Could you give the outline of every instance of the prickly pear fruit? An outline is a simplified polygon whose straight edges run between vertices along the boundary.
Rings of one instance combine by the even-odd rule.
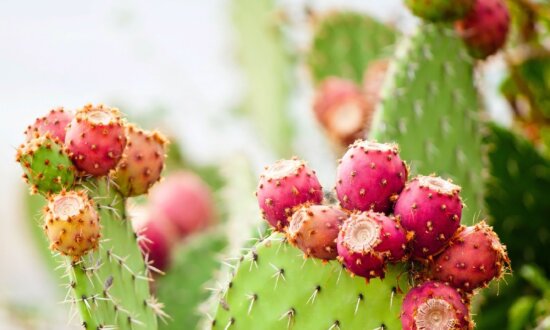
[[[352,214],[343,224],[337,239],[337,248],[340,260],[351,273],[370,279],[376,277],[384,278],[385,266],[386,261],[398,261],[404,259],[405,255],[406,242],[406,235],[402,228],[392,219],[381,213],[370,211]]]
[[[58,139],[62,144],[65,140],[66,130],[67,126],[75,115],[70,111],[64,110],[62,106],[51,110],[46,116],[44,116],[36,119],[34,123],[28,126],[25,132],[27,142],[33,139],[49,133],[53,140]]]
[[[474,6],[475,0],[405,0],[406,6],[411,10],[413,14],[423,19],[436,22],[439,21],[452,21],[464,17]]]
[[[100,235],[100,227],[98,214],[93,203],[83,191],[67,191],[63,190],[59,194],[50,196],[45,211],[44,230],[51,244],[50,248],[64,255],[71,256],[76,260],[88,252],[97,248],[99,243]]]
[[[448,248],[442,253],[436,257],[431,267],[430,277],[439,281],[445,282],[454,287],[462,290],[466,292],[471,292],[475,289],[485,287],[492,279],[501,277],[510,262],[506,252],[506,247],[502,245],[496,233],[483,221],[473,226],[467,227],[463,227],[451,240]]]
[[[408,171],[406,164],[400,159],[397,145],[372,142],[365,140],[359,140],[350,146],[340,161],[337,171],[336,193],[342,207],[349,210],[357,210],[364,211],[371,210],[388,213],[391,209],[393,203],[403,188],[407,179]]]
[[[461,298],[460,294],[453,288],[442,283],[436,282],[426,282],[409,291],[404,299],[401,312],[402,329],[413,330],[436,329],[441,330],[473,329],[473,324],[470,320],[469,309],[469,304]]]
[[[389,60],[384,59],[371,62],[364,73],[362,86],[367,106],[370,110],[370,114],[373,114],[380,99],[380,95],[381,91],[386,75],[389,65]]]
[[[336,247],[336,241],[341,224],[348,215],[336,206],[320,205],[307,205],[299,208],[292,216],[287,232],[287,238],[289,242],[303,251],[305,255],[325,260],[330,260],[335,259],[338,255]]]
[[[91,105],[87,105],[77,112],[75,117],[68,126],[65,139],[65,143],[70,153],[75,166],[86,173],[95,176],[100,176],[105,175],[116,166],[122,156],[126,143],[124,128],[120,113],[117,109],[111,108],[101,105],[95,107]]]
[[[126,127],[126,133],[127,143],[123,155],[116,168],[112,176],[120,192],[126,196],[136,196],[146,193],[152,185],[160,179],[162,171],[164,167],[165,153],[165,147],[167,143],[167,139],[159,133],[143,130],[129,123]]]
[[[313,109],[317,119],[332,139],[340,145],[347,146],[365,135],[371,119],[373,109],[367,106],[365,98],[360,89],[354,82],[348,80],[335,77],[329,77],[322,82],[317,90],[314,102]]]
[[[281,231],[288,226],[288,219],[292,214],[295,208],[303,204],[309,203],[316,204],[321,203],[323,196],[322,188],[316,176],[315,172],[308,168],[304,161],[297,159],[291,159],[289,160],[279,160],[274,164],[265,168],[261,175],[256,193],[257,199],[264,218],[277,230]]]
[[[209,187],[197,176],[190,172],[181,171],[172,174],[163,181],[153,187],[150,192],[150,204],[151,212],[162,216],[161,219],[166,219],[176,227],[180,236],[185,236],[204,229],[214,221],[214,202]]]
[[[44,135],[33,139],[18,148],[16,156],[16,160],[21,164],[25,173],[23,177],[31,186],[31,192],[35,193],[38,192],[45,194],[60,192],[64,188],[69,188],[73,185],[76,175],[76,171],[63,145],[52,139],[48,132]]]
[[[406,230],[415,233],[411,243],[411,253],[414,258],[421,259],[429,258],[442,250],[460,226],[462,207],[462,202],[459,195],[461,187],[439,177],[427,176],[419,176],[407,184],[399,196],[394,208],[394,215],[400,219],[402,225]]]
[[[151,210],[145,207],[134,207],[129,211],[134,231],[138,236],[138,243],[143,254],[150,265],[161,271],[166,270],[170,264],[172,248],[177,239],[175,229],[170,222],[160,219],[162,215],[158,214],[154,214]]]
[[[495,53],[505,44],[509,29],[510,19],[508,10],[504,1],[500,0],[476,0],[474,7],[465,18],[455,23],[455,28],[464,41],[470,53],[473,57],[483,59]]]

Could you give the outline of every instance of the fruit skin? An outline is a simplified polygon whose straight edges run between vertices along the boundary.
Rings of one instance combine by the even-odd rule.
[[[435,258],[434,262],[431,266],[430,277],[434,279],[448,284],[465,292],[471,292],[476,289],[486,287],[491,280],[502,276],[505,270],[509,266],[510,262],[507,255],[506,247],[502,245],[496,233],[483,221],[474,226],[464,227],[453,237],[447,249]]]
[[[414,233],[414,237],[410,243],[412,257],[418,259],[427,259],[441,251],[457,230],[459,228],[463,205],[459,194],[461,188],[439,177],[425,176],[418,176],[410,182],[399,196],[394,208],[394,215],[400,219],[402,225],[406,230]]]
[[[349,210],[357,210],[364,211],[371,210],[387,213],[391,210],[393,203],[405,185],[407,179],[408,171],[406,164],[400,159],[397,145],[377,143],[365,140],[359,140],[350,146],[340,161],[337,171],[336,193],[342,207]]]
[[[116,168],[111,175],[115,182],[119,191],[125,196],[131,197],[147,193],[151,186],[159,180],[164,167],[167,139],[159,133],[155,131],[147,131],[139,128],[131,124],[127,124],[125,128],[127,143],[123,155]]]
[[[510,16],[504,0],[476,0],[475,6],[465,18],[455,23],[455,28],[464,41],[471,55],[476,58],[483,59],[497,52],[506,42],[510,24]]]
[[[405,259],[406,235],[402,228],[392,219],[384,214],[371,211],[361,212],[351,214],[347,220],[343,223],[337,239],[337,248],[340,260],[351,273],[367,278],[367,280],[377,277],[384,278],[386,261],[399,261]]]
[[[299,208],[293,215],[286,233],[289,242],[304,252],[305,256],[309,257],[313,257],[325,260],[330,260],[335,259],[338,255],[336,247],[336,241],[342,222],[346,219],[348,215],[336,206],[324,205],[307,205]]]
[[[43,228],[51,244],[50,248],[63,254],[72,257],[75,261],[90,251],[98,248],[100,236],[100,227],[98,214],[93,203],[83,191],[68,191],[62,190],[60,194],[49,196],[48,204],[45,208],[45,216]]]
[[[469,309],[469,303],[463,300],[458,292],[453,288],[443,283],[430,281],[422,284],[410,290],[404,299],[402,307],[401,316],[402,328],[408,330],[435,329],[451,330],[454,329],[473,329],[473,324],[470,320]]]
[[[406,6],[411,10],[413,14],[423,19],[434,22],[443,21],[452,21],[464,17],[474,6],[475,0],[405,0]]]
[[[110,170],[114,168],[121,158],[126,144],[126,139],[123,122],[120,113],[117,109],[99,105],[95,107],[89,104],[78,110],[75,117],[68,126],[65,140],[65,144],[77,169],[94,176],[102,176],[108,174]]]
[[[365,135],[371,120],[373,110],[367,103],[365,98],[360,89],[354,82],[344,79],[336,77],[329,77],[321,82],[316,92],[313,107],[314,113],[318,121],[323,127],[331,139],[343,146],[347,146]]]
[[[39,192],[46,195],[59,192],[64,188],[69,188],[73,185],[76,175],[76,171],[67,153],[66,148],[56,139],[52,139],[48,132],[44,135],[33,139],[18,148],[16,155],[16,161],[20,163],[25,173],[23,177],[26,182],[31,185],[31,193],[35,193]]]
[[[272,227],[281,232],[289,223],[289,218],[292,214],[295,208],[303,204],[309,203],[318,204],[323,200],[323,195],[322,188],[316,176],[315,172],[308,167],[304,161],[295,158],[288,160],[279,160],[274,164],[265,168],[260,177],[258,187],[256,193],[257,199],[264,218]]]
[[[67,125],[70,123],[74,116],[73,112],[65,110],[62,106],[57,108],[53,109],[46,115],[36,119],[34,123],[28,126],[25,132],[27,142],[33,139],[49,133],[53,140],[57,139],[63,143],[65,139]]]
[[[382,86],[383,86],[388,68],[390,63],[388,59],[382,59],[375,61],[371,62],[365,71],[364,76],[363,74],[362,90],[364,94],[364,97],[367,103],[367,107],[369,110],[369,114],[372,116],[380,99]],[[366,131],[368,134],[368,127]],[[369,125],[370,127],[370,120]]]
[[[162,215],[161,219],[165,219],[169,222],[176,228],[179,235],[184,236],[197,232],[207,227],[214,222],[214,202],[209,187],[196,175],[190,172],[180,171],[171,174],[163,181],[153,187],[150,192],[150,207],[153,214]]]

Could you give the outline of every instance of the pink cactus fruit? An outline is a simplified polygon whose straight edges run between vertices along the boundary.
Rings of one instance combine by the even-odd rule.
[[[437,282],[426,282],[409,291],[404,299],[401,312],[401,318],[402,328],[406,330],[426,330],[431,329],[446,330],[473,329],[473,324],[470,319],[469,310],[469,303],[465,301],[455,289],[443,283]]]
[[[359,140],[350,146],[340,161],[337,171],[336,193],[342,207],[349,210],[357,210],[364,211],[371,210],[388,213],[397,197],[403,188],[407,179],[408,171],[406,164],[400,159],[397,145],[393,144],[379,143],[363,140]]]
[[[177,240],[175,227],[174,229],[170,222],[162,219],[162,215],[153,212],[149,209],[145,207],[134,206],[128,209],[134,231],[138,236],[138,244],[148,263],[155,268],[161,271],[166,270],[169,266],[171,260],[172,248],[174,244]]]
[[[141,129],[129,123],[126,127],[126,133],[127,143],[123,155],[116,168],[112,176],[120,192],[126,196],[135,196],[147,193],[151,186],[159,180],[164,167],[165,155],[165,148],[168,142],[166,138],[156,131],[152,132]]]
[[[322,188],[316,176],[315,172],[308,168],[304,161],[297,159],[292,159],[288,160],[279,160],[274,164],[265,168],[261,175],[256,193],[257,199],[264,218],[278,231],[281,231],[290,224],[288,219],[292,214],[295,208],[307,203],[317,204],[321,203],[323,196]]]
[[[510,16],[504,0],[476,0],[474,7],[465,18],[456,22],[455,27],[459,34],[460,34],[473,57],[483,59],[497,52],[506,42],[510,24]]]
[[[190,172],[184,171],[173,173],[152,188],[150,192],[150,206],[153,213],[161,215],[175,226],[180,236],[186,236],[204,229],[214,222],[214,203],[210,189],[198,176]]]
[[[342,145],[347,146],[365,135],[371,120],[373,109],[368,107],[366,100],[359,87],[351,81],[345,79],[334,77],[329,77],[322,82],[316,92],[313,109],[317,119],[332,139]]]
[[[70,111],[65,110],[62,106],[57,108],[53,109],[45,116],[36,119],[34,123],[28,126],[25,132],[27,142],[37,137],[44,136],[47,132],[54,140],[58,140],[62,143],[65,141],[66,129],[68,125],[75,115]]]
[[[506,251],[506,247],[502,245],[497,235],[492,228],[483,221],[474,226],[468,227],[463,227],[451,240],[448,248],[441,254],[437,256],[431,268],[430,275],[433,279],[447,283],[454,287],[462,290],[465,292],[471,292],[476,289],[486,287],[491,280],[500,278],[510,263]]]
[[[82,191],[68,191],[62,190],[59,194],[51,195],[45,208],[45,218],[43,228],[50,242],[50,248],[64,255],[70,256],[77,260],[90,251],[97,249],[101,235],[100,230],[99,217],[92,200]]]
[[[374,61],[369,64],[364,74],[363,79],[363,91],[371,116],[373,114],[380,99],[382,87],[385,80],[386,75],[389,65],[389,59],[382,59],[380,60]]]
[[[126,143],[126,139],[123,122],[120,113],[117,109],[111,108],[101,105],[95,107],[91,105],[87,105],[83,108],[79,109],[75,117],[71,122],[68,127],[65,139],[65,143],[71,155],[71,158],[78,169],[94,176],[100,176],[108,174],[111,169],[115,168],[122,156]]]
[[[377,277],[384,278],[385,267],[386,261],[399,261],[405,259],[406,235],[402,228],[392,219],[381,213],[370,211],[366,212],[360,212],[351,214],[348,219],[344,221],[337,239],[337,250],[339,255],[338,259],[342,262],[351,273],[369,279]]]
[[[325,260],[330,260],[335,259],[338,255],[336,247],[336,241],[340,227],[345,218],[347,218],[347,214],[339,208],[335,206],[321,205],[304,205],[297,210],[292,216],[287,232],[287,237],[289,242],[303,251],[306,257],[313,257]]]
[[[439,177],[427,176],[419,176],[410,182],[399,196],[394,209],[395,216],[399,218],[403,227],[414,234],[411,244],[411,255],[417,259],[427,259],[441,251],[459,227],[463,205],[459,195],[461,187]]]

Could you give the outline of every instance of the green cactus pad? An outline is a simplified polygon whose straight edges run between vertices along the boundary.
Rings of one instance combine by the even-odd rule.
[[[281,234],[274,234],[255,246],[240,262],[235,270],[235,275],[223,290],[217,313],[213,321],[213,329],[374,329],[383,327],[383,329],[401,329],[399,317],[403,294],[398,292],[407,288],[407,275],[400,266],[392,267],[388,272],[385,280],[374,279],[367,285],[364,278],[350,276],[337,261],[332,261],[327,263],[314,259],[304,259],[300,250],[296,249],[285,242]]]
[[[430,21],[452,21],[463,18],[473,7],[475,3],[475,0],[405,0],[406,6],[411,10],[413,14],[423,19]]]
[[[390,66],[382,93],[382,97],[371,128],[370,138],[380,141],[394,141],[399,144],[402,158],[408,160],[413,174],[418,173],[428,174],[434,172],[441,176],[449,178],[462,187],[461,195],[467,207],[463,210],[462,223],[470,224],[483,216],[483,181],[481,176],[483,167],[482,154],[482,140],[480,124],[480,107],[474,83],[473,63],[459,38],[455,34],[451,26],[426,24],[421,26],[415,34],[401,44],[394,61]]]
[[[43,194],[57,193],[64,188],[70,188],[73,184],[75,180],[76,172],[74,167],[63,146],[47,136],[43,136],[32,140],[18,148],[16,159],[21,165],[25,174],[25,178],[30,185],[32,192],[39,192]]]
[[[357,83],[361,83],[365,70],[371,61],[391,56],[397,33],[389,27],[366,15],[350,12],[334,12],[320,18],[316,25],[311,48],[307,56],[307,62],[313,79],[316,85],[326,78],[332,76],[351,79]]]
[[[144,262],[137,244],[135,235],[125,213],[124,200],[109,184],[106,179],[88,181],[85,185],[89,194],[94,200],[99,211],[102,237],[98,251],[89,254],[76,261],[66,260],[69,264],[68,270],[75,301],[79,310],[86,329],[101,329],[105,328],[128,329],[157,329],[156,315],[161,313],[159,305],[149,292],[150,274]]]

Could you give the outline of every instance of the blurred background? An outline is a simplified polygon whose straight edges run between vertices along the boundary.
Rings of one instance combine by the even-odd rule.
[[[247,78],[239,60],[239,49],[242,45],[234,0],[191,1],[107,1],[79,2],[62,0],[53,2],[5,0],[0,2],[0,112],[5,116],[0,122],[0,179],[0,211],[0,329],[78,329],[78,318],[67,312],[68,307],[62,303],[64,290],[39,249],[31,227],[39,221],[35,213],[33,222],[29,221],[27,188],[20,178],[21,170],[14,158],[16,148],[23,140],[23,129],[37,117],[58,106],[75,109],[87,103],[102,103],[117,107],[144,127],[164,131],[173,141],[171,152],[179,165],[197,172],[218,197],[217,190],[223,186],[225,165],[233,166],[243,160],[254,178],[262,167],[291,151],[308,161],[318,172],[322,184],[330,188],[334,179],[334,152],[309,109],[314,91],[300,57],[311,41],[311,10],[321,12],[337,9],[349,9],[368,14],[402,31],[407,31],[419,23],[398,0],[372,1],[347,0],[299,1],[278,1],[272,17],[274,25],[284,24],[285,46],[291,59],[299,64],[290,72],[289,103],[286,120],[292,123],[293,141],[278,143],[259,137],[269,116],[257,117],[246,112]],[[509,127],[513,117],[510,105],[497,89],[506,75],[502,56],[495,56],[485,63],[479,85],[485,87],[486,106],[492,119]],[[222,219],[227,210],[216,210]]]

